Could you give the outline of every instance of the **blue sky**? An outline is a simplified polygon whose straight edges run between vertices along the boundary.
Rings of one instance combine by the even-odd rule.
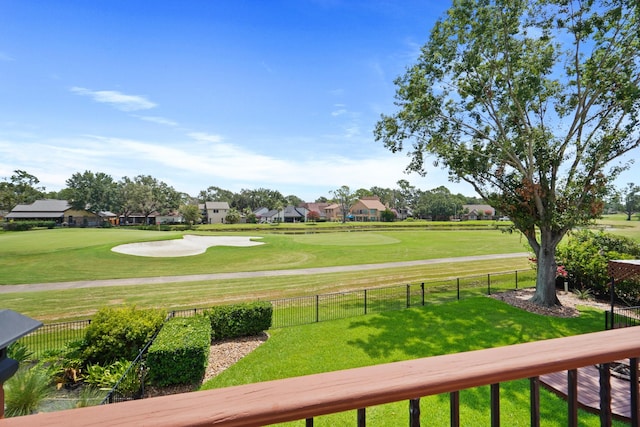
[[[18,168],[37,176],[48,190],[60,190],[73,173],[88,170],[108,173],[117,180],[124,176],[151,175],[192,196],[212,185],[237,192],[243,189],[267,188],[312,201],[346,184],[354,189],[376,186],[394,188],[400,178],[425,191],[445,184],[455,193],[475,195],[469,185],[448,183],[446,170],[431,168],[426,178],[403,173],[409,159],[402,154],[393,154],[374,141],[372,130],[381,113],[393,113],[394,79],[415,61],[432,25],[445,11],[449,2],[402,0],[278,0],[267,1],[165,0],[56,1],[0,0],[0,178],[7,178]],[[633,181],[633,171],[628,171],[621,182]]]

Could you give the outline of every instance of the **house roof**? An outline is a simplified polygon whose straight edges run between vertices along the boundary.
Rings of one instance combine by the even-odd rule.
[[[208,201],[206,202],[205,203],[205,208],[208,209],[214,209],[229,210],[230,208],[228,202],[216,201]]]
[[[66,200],[48,199],[44,199],[42,200],[38,200],[31,204],[20,204],[14,207],[10,213],[6,215],[6,218],[11,219],[42,218],[59,218],[63,216],[65,211],[71,208],[71,205]]]
[[[37,200],[31,204],[20,204],[13,208],[11,212],[63,212],[72,207],[67,200],[49,199],[44,199],[42,200]]]
[[[468,209],[469,213],[473,213],[473,212],[485,214],[483,213],[488,210],[488,211],[495,212],[495,210],[492,206],[488,205],[463,205],[463,209]]]
[[[375,209],[381,211],[383,211],[387,209],[385,205],[380,202],[379,198],[375,197],[376,198],[369,198],[365,197],[358,200],[358,202],[365,206],[368,209]]]
[[[306,208],[296,208],[290,205],[286,207],[285,206],[283,214],[285,218],[298,218],[305,217],[306,212]]]

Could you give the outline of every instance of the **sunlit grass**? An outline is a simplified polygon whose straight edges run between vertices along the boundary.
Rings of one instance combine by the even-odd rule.
[[[270,331],[271,337],[252,353],[204,385],[203,389],[216,388],[413,359],[500,346],[598,331],[602,329],[603,321],[602,312],[590,309],[583,310],[579,318],[564,319],[533,314],[512,307],[502,302],[483,297],[478,297],[456,302],[382,313]],[[501,386],[501,411],[503,423],[510,426],[529,426],[529,383],[525,380],[506,383]],[[461,425],[489,425],[489,387],[461,391]],[[375,425],[392,426],[408,424],[408,401],[367,408],[367,420]],[[420,399],[423,425],[449,425],[448,396],[433,396]],[[542,426],[566,425],[566,402],[545,391],[541,391],[543,413]],[[317,425],[354,425],[355,411],[315,419]],[[581,426],[599,426],[598,416],[581,413],[580,418]]]

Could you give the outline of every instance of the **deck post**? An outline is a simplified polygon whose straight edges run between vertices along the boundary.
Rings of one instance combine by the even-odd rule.
[[[602,427],[610,427],[612,423],[611,398],[610,363],[603,363],[598,365],[600,384],[600,423]]]

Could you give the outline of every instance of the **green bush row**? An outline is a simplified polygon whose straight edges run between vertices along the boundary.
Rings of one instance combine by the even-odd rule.
[[[212,341],[230,338],[255,335],[263,331],[268,330],[271,326],[273,309],[270,302],[254,302],[230,305],[217,306],[205,311],[205,315],[210,319],[212,333],[211,337]]]
[[[11,221],[3,224],[3,230],[8,231],[26,231],[35,228],[44,228],[53,229],[57,223],[54,221]]]
[[[211,325],[209,320],[201,315],[188,318],[173,318],[166,322],[148,351],[146,362],[148,369],[149,379],[152,384],[159,386],[165,386],[177,384],[192,384],[201,381],[207,367],[211,337]]]

